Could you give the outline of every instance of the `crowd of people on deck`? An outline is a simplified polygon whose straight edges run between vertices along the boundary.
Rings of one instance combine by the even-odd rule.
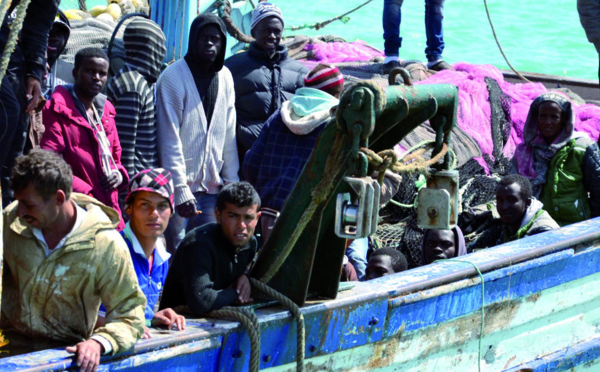
[[[185,314],[202,315],[226,306],[253,303],[248,271],[262,243],[268,238],[321,133],[334,117],[345,79],[336,66],[319,64],[311,71],[290,57],[281,42],[284,20],[280,9],[269,3],[259,3],[252,16],[250,49],[226,59],[226,28],[220,17],[201,13],[191,25],[187,55],[161,71],[166,51],[165,37],[159,26],[151,20],[136,17],[124,30],[125,64],[107,84],[111,62],[100,48],[85,48],[78,51],[70,69],[59,57],[70,35],[68,24],[47,15],[56,14],[59,0],[33,0],[22,31],[21,46],[14,55],[16,69],[3,78],[0,97],[6,115],[0,115],[0,124],[6,132],[1,141],[3,187],[3,280],[1,328],[14,345],[28,345],[31,339],[72,343],[66,350],[75,354],[81,370],[95,370],[101,356],[129,350],[138,339],[151,337],[150,327],[186,328]],[[571,101],[559,92],[540,95],[531,105],[522,143],[514,154],[511,174],[499,180],[495,202],[467,211],[460,225],[450,230],[425,230],[422,245],[423,265],[450,259],[487,246],[467,246],[463,231],[470,233],[491,220],[503,224],[499,245],[600,215],[600,149],[587,135],[574,131]],[[348,242],[340,280],[370,280],[407,270],[407,258],[395,247],[372,248],[367,237]],[[386,204],[400,188],[401,177],[387,170],[383,180],[380,204]],[[430,62],[444,69],[441,52],[431,54]],[[45,36],[32,44],[30,36]],[[41,110],[41,125],[33,126]]]

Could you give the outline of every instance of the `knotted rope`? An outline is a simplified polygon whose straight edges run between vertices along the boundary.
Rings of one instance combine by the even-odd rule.
[[[78,1],[79,7],[79,9],[85,12],[87,12],[87,8],[86,1],[84,0],[80,0]]]
[[[5,75],[11,56],[16,47],[18,41],[18,37],[22,28],[26,14],[27,8],[32,0],[22,0],[18,5],[16,18],[14,20],[10,30],[6,45],[2,54],[2,58],[0,62],[0,85]],[[0,7],[0,21],[4,20],[10,1],[8,0],[2,0]]]
[[[249,370],[252,372],[258,372],[260,368],[260,347],[261,343],[260,334],[260,327],[258,318],[254,312],[246,308],[230,307],[225,307],[219,310],[215,310],[206,315],[210,318],[231,319],[237,321],[247,329],[251,344],[251,352],[249,364]],[[286,296],[275,290],[259,280],[249,277],[252,287],[262,292],[268,296],[276,300],[282,305],[290,310],[297,323],[297,337],[296,370],[300,372],[304,372],[305,331],[304,318],[298,306]]]
[[[448,145],[444,143],[440,152],[429,160],[424,160],[423,155],[427,149],[422,148],[408,154],[404,158],[399,159],[393,150],[386,150],[376,153],[372,150],[367,148],[360,148],[360,151],[366,155],[369,162],[369,166],[375,171],[379,172],[378,181],[381,185],[383,181],[383,177],[385,170],[389,169],[395,173],[422,173],[427,175],[429,171],[429,167],[441,161],[448,151]]]

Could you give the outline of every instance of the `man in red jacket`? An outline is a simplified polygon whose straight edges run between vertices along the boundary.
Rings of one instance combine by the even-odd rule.
[[[75,57],[75,67],[73,71],[75,84],[57,87],[43,111],[43,121],[46,129],[40,144],[42,148],[60,153],[73,170],[73,190],[93,197],[121,214],[118,202],[118,189],[128,187],[128,173],[120,163],[121,149],[115,124],[115,109],[101,92],[106,82],[109,62],[104,52],[97,48],[88,48],[80,50]],[[118,227],[119,232],[125,227],[122,219]]]

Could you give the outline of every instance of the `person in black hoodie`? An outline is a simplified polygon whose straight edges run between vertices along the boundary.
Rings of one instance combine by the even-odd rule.
[[[290,99],[295,93],[297,89],[303,87],[304,77],[308,74],[309,70],[299,62],[289,57],[287,47],[280,45],[284,24],[282,14],[279,8],[269,3],[259,3],[252,15],[251,33],[255,40],[251,43],[248,51],[234,55],[226,60],[225,64],[231,72],[233,77],[236,97],[235,101],[237,116],[237,130],[238,152],[241,160],[257,138],[264,124],[270,116],[280,108],[282,103]]]
[[[225,186],[218,195],[215,210],[218,222],[204,225],[189,232],[181,243],[176,253],[166,279],[160,304],[160,309],[171,308],[178,312],[188,312],[199,315],[230,305],[252,303],[251,290],[249,280],[245,273],[257,250],[257,242],[253,232],[260,216],[260,199],[255,189],[248,182],[236,182]]]

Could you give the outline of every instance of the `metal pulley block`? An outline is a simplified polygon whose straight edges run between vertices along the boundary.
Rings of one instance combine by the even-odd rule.
[[[351,177],[345,177],[344,180],[350,185],[357,196],[356,203],[352,203],[352,198],[350,193],[338,194],[336,202],[335,234],[341,238],[356,239],[366,237],[375,233],[377,229],[380,200],[381,188],[378,182],[370,177],[357,178]]]
[[[456,226],[458,209],[458,195],[459,173],[455,170],[450,171],[438,171],[428,177],[426,188],[422,188],[418,193],[417,222],[418,227],[424,229],[437,229],[444,230],[451,229]]]

